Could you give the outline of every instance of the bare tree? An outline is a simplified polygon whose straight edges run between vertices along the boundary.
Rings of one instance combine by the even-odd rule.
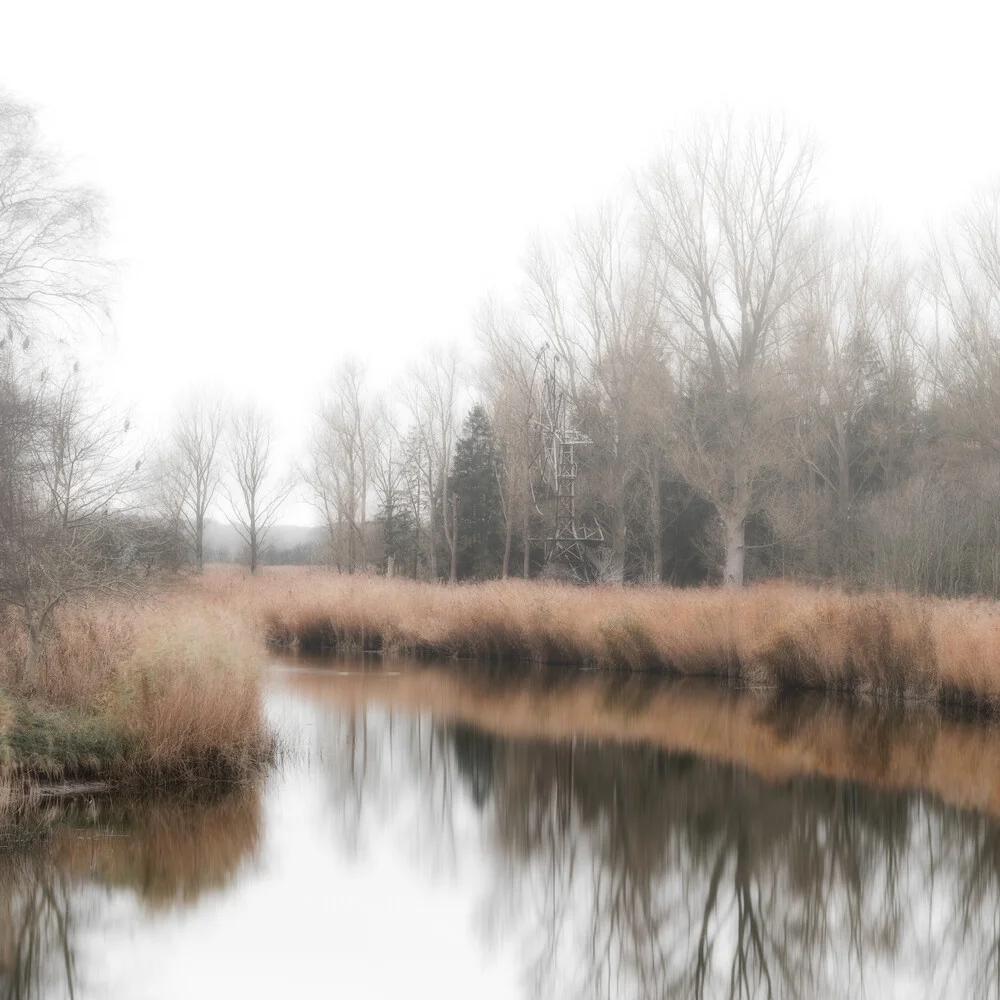
[[[58,378],[45,371],[28,378],[6,351],[0,359],[0,604],[21,609],[29,638],[25,671],[29,682],[33,679],[45,639],[58,607],[73,597],[86,593],[129,594],[136,590],[134,521],[130,498],[140,462],[129,457],[123,447],[128,421],[118,421],[111,412],[88,402],[77,372]]]
[[[658,265],[659,243],[640,228],[633,206],[624,200],[606,204],[591,218],[577,223],[562,262],[536,254],[529,262],[529,308],[548,342],[555,346],[566,365],[568,389],[577,414],[592,436],[603,460],[592,468],[592,486],[608,530],[607,576],[614,582],[623,582],[627,541],[629,486],[635,474],[644,465],[642,445],[652,387],[651,378],[663,368],[663,270]]]
[[[397,417],[392,411],[387,400],[383,398],[376,403],[371,428],[371,480],[378,513],[381,518],[386,575],[391,577],[395,574],[400,545],[399,528],[406,506],[406,471],[404,445],[399,430]]]
[[[229,469],[233,484],[227,491],[232,514],[230,520],[247,549],[250,572],[255,572],[269,533],[293,486],[291,479],[277,480],[273,475],[272,461],[273,423],[260,407],[251,403],[232,413],[227,448]]]
[[[687,398],[678,410],[671,457],[689,483],[713,504],[725,530],[725,582],[738,587],[743,580],[747,520],[758,501],[762,478],[785,451],[776,432],[783,416],[779,411],[781,362],[788,331],[786,312],[809,278],[801,233],[812,166],[812,146],[797,143],[786,130],[757,125],[738,135],[731,123],[717,130],[706,127],[654,163],[639,191],[665,266],[665,300]]]
[[[858,499],[877,476],[888,488],[895,483],[900,442],[913,415],[916,387],[915,356],[918,302],[911,268],[900,252],[884,239],[872,223],[856,223],[846,240],[829,233],[812,245],[811,279],[795,307],[796,327],[792,366],[799,383],[799,441],[808,474],[808,492],[822,488],[832,500],[832,513],[825,504],[810,504],[823,519],[831,519],[836,529],[831,536],[838,572],[847,571],[846,559],[852,554]],[[813,537],[823,530],[816,523],[808,529]]]
[[[313,503],[321,514],[326,531],[329,554],[333,563],[340,567],[340,544],[342,540],[343,515],[340,503],[340,465],[338,457],[336,438],[327,418],[326,407],[321,410],[313,430],[307,460],[299,469],[299,474],[307,487]]]
[[[320,410],[308,464],[304,471],[304,478],[313,495],[314,501],[323,514],[332,548],[339,565],[341,549],[349,572],[367,565],[367,530],[372,438],[375,411],[366,386],[364,369],[355,361],[349,359],[335,374],[329,393]]]
[[[457,348],[431,350],[423,361],[412,369],[404,394],[418,445],[422,471],[426,478],[428,522],[432,579],[436,577],[437,515],[440,510],[444,538],[450,553],[450,579],[453,583],[457,577],[456,501],[449,495],[449,477],[458,416],[457,410],[461,376],[461,367]]]
[[[220,481],[221,466],[219,449],[225,427],[225,409],[221,401],[204,394],[198,394],[190,397],[181,407],[176,417],[171,437],[171,448],[165,463],[168,485],[175,490],[184,529],[192,547],[198,572],[204,568],[204,532],[207,513],[213,502]]]
[[[948,340],[941,364],[941,377],[946,393],[951,430],[960,438],[975,443],[1000,458],[1000,184],[976,198],[971,208],[959,217],[954,232],[932,242],[931,253],[936,308],[947,326]]]
[[[877,329],[882,315],[878,298],[881,251],[873,227],[856,226],[847,240],[828,229],[813,244],[812,278],[798,302],[790,365],[798,392],[796,437],[806,469],[806,496],[792,519],[808,539],[813,573],[819,570],[818,540],[831,520],[837,524],[836,558],[841,562],[846,551],[848,520],[857,489],[854,473],[863,457],[856,432],[874,391]],[[832,464],[824,459],[832,454]],[[801,516],[808,510],[812,517]]]
[[[24,342],[39,334],[60,335],[70,330],[81,316],[97,317],[107,311],[103,289],[108,267],[95,251],[103,229],[103,205],[99,196],[89,188],[67,184],[60,176],[62,165],[57,157],[41,145],[34,111],[0,95],[0,336]]]
[[[532,476],[543,448],[539,433],[541,377],[539,349],[531,341],[517,315],[488,300],[482,307],[477,318],[477,329],[485,356],[478,378],[498,447],[498,482],[505,525],[505,542],[501,577],[508,577],[514,524],[520,521],[522,540],[522,575],[527,579],[530,572],[530,519],[533,502]]]

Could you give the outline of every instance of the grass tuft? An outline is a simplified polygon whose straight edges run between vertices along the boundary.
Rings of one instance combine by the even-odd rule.
[[[0,767],[6,767],[8,783],[97,779],[121,785],[141,786],[240,781],[253,776],[273,754],[274,742],[265,720],[262,690],[263,648],[245,615],[218,605],[206,606],[199,595],[180,589],[138,606],[95,600],[62,607],[34,678],[23,676],[24,627],[15,615],[0,616],[0,695]]]

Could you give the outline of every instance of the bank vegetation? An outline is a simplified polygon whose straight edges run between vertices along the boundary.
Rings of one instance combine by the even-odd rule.
[[[286,569],[252,577],[235,572],[210,572],[197,583],[206,604],[227,607],[254,624],[271,647],[306,651],[377,652],[384,654],[477,660],[516,669],[518,665],[566,665],[713,677],[744,687],[828,691],[859,697],[927,700],[992,711],[1000,702],[1000,609],[991,601],[927,598],[887,591],[856,593],[777,582],[746,588],[583,587],[549,582],[512,580],[450,586],[332,574],[318,570]]]

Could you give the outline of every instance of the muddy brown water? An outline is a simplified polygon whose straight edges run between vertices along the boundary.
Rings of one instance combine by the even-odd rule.
[[[280,765],[259,786],[209,797],[125,803],[86,798],[54,806],[48,843],[0,855],[0,997],[124,998],[321,996],[548,997],[980,997],[1000,991],[1000,731],[916,705],[886,708],[589,673],[529,673],[501,681],[479,668],[376,660],[299,660],[278,662],[268,675],[268,709],[289,748]]]

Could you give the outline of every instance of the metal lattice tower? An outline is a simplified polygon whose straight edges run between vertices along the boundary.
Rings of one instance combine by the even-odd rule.
[[[552,533],[544,538],[547,564],[561,564],[583,580],[593,576],[594,561],[588,557],[588,548],[604,542],[603,533],[599,525],[585,526],[578,523],[576,509],[577,447],[593,444],[590,438],[572,428],[569,420],[566,393],[559,384],[554,365],[545,375],[542,416],[539,422],[545,443],[542,473],[553,503],[554,515],[550,522]]]

